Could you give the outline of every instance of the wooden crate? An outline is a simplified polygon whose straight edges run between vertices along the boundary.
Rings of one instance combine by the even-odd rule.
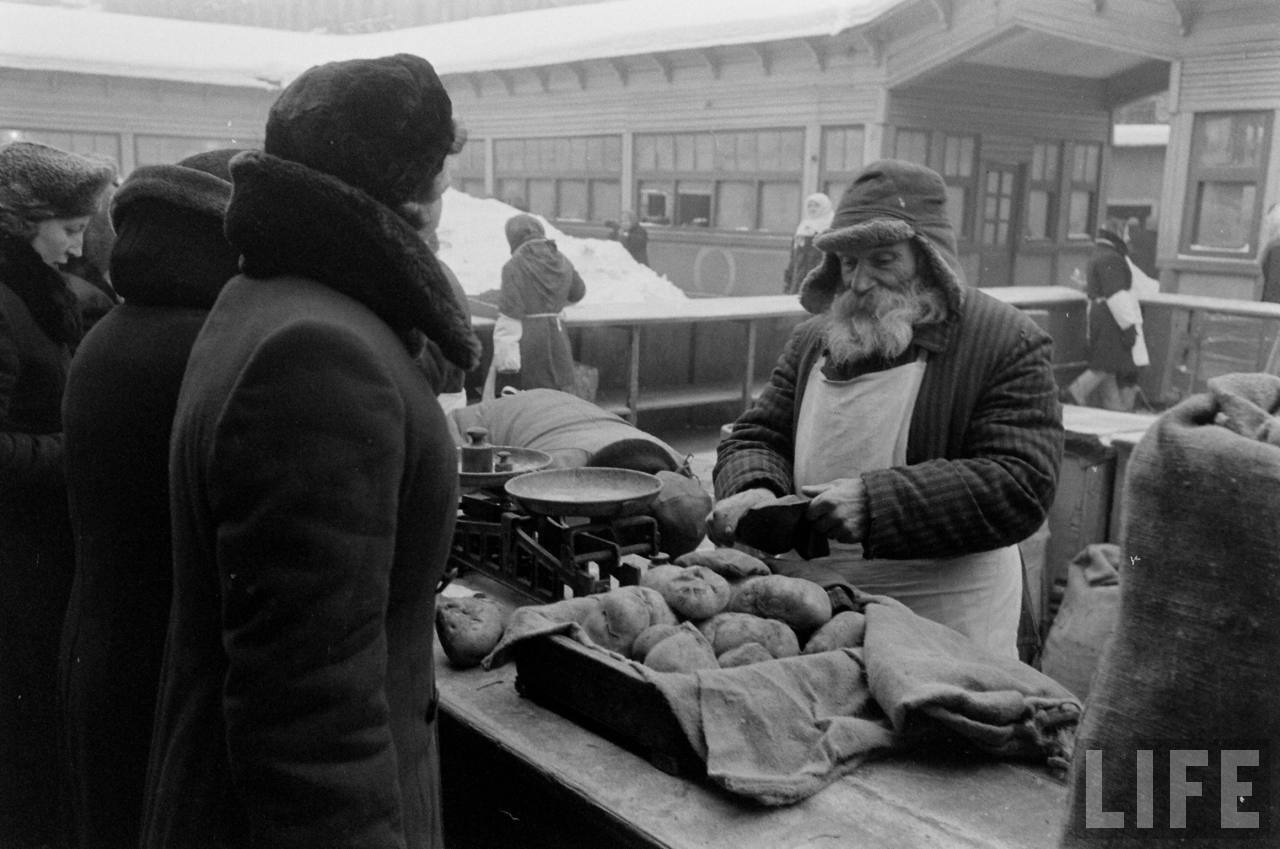
[[[653,766],[669,774],[695,778],[705,775],[705,765],[693,750],[665,699],[656,687],[626,663],[602,651],[587,647],[562,635],[528,640],[516,645],[517,689],[521,694],[547,707],[648,760]]]

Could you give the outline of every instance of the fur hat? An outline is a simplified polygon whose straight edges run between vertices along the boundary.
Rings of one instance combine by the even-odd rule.
[[[505,224],[505,233],[511,252],[514,253],[521,245],[530,240],[535,239],[545,238],[545,229],[539,220],[531,215],[522,213],[509,218]]]
[[[429,61],[408,53],[390,56],[328,63],[310,68],[290,84],[271,107],[266,125],[264,151],[336,177],[392,208],[421,200],[425,189],[441,170],[446,156],[459,150],[464,137],[453,121],[451,99]]]
[[[841,287],[840,255],[876,246],[910,240],[918,246],[935,283],[945,291],[954,310],[965,279],[957,257],[956,238],[946,211],[946,185],[941,176],[927,167],[900,160],[883,160],[868,165],[842,195],[829,229],[814,239],[814,245],[826,253],[823,261],[806,276],[801,288],[801,305],[811,313],[821,313],[828,308]]]
[[[15,141],[0,147],[0,212],[26,222],[92,215],[98,210],[105,190],[114,182],[117,172],[116,165],[104,157],[80,155],[35,142]],[[19,222],[9,222],[10,228]]]
[[[153,165],[139,167],[133,171],[113,197],[111,206],[112,224],[118,229],[137,201],[162,201],[179,208],[211,216],[220,223],[230,201],[232,186],[229,164],[231,158],[244,151],[240,149],[222,149],[193,155],[171,165]]]

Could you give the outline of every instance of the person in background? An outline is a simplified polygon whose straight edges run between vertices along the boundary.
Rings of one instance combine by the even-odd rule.
[[[1141,331],[1140,312],[1135,323],[1136,304],[1130,303],[1132,272],[1127,260],[1127,250],[1122,236],[1114,229],[1102,228],[1098,233],[1086,270],[1086,295],[1089,299],[1088,320],[1088,351],[1087,368],[1060,393],[1063,403],[1088,405],[1096,391],[1101,408],[1116,411],[1132,411],[1136,400],[1140,365],[1137,360],[1145,358],[1145,346],[1138,353]]]
[[[1049,336],[1021,311],[965,284],[946,207],[946,185],[939,174],[914,163],[886,159],[867,166],[844,194],[829,230],[814,239],[825,258],[801,286],[800,303],[814,316],[794,329],[764,391],[718,445],[714,480],[717,502],[708,519],[708,536],[719,545],[734,545],[738,522],[749,509],[789,495],[807,496],[810,528],[830,539],[831,556],[807,561],[787,553],[769,561],[773,571],[894,597],[925,618],[950,626],[993,654],[1015,658],[1022,597],[1021,561],[1016,544],[1040,528],[1054,499],[1064,439],[1060,405],[1056,397]]]
[[[505,224],[506,237],[512,253],[502,270],[497,320],[494,329],[492,380],[484,393],[486,399],[501,394],[507,385],[519,389],[550,388],[568,392],[574,388],[574,371],[570,342],[561,317],[563,307],[581,300],[586,294],[585,284],[572,264],[546,236],[542,223],[530,214],[512,216]]]
[[[622,243],[634,260],[643,265],[650,266],[647,252],[648,234],[633,212],[628,210],[622,212],[620,216],[620,223],[611,221],[606,223],[609,228],[609,238]]]
[[[0,847],[23,847],[53,844],[61,831],[57,802],[63,779],[58,754],[57,664],[59,636],[74,573],[74,550],[67,508],[61,404],[72,353],[82,337],[78,303],[58,267],[81,251],[84,231],[116,174],[114,163],[19,140],[0,147]]]
[[[467,405],[466,384],[467,372],[447,359],[434,341],[426,340],[421,358],[422,366],[437,395],[437,399],[446,413]],[[420,231],[424,241],[433,254],[439,254],[438,228],[443,208],[443,199],[439,198],[424,208],[424,225]],[[452,269],[437,257],[437,261],[448,282],[458,308],[470,317],[469,301],[466,292]],[[458,145],[464,144],[465,137],[460,129]]]
[[[1262,279],[1262,290],[1260,300],[1264,302],[1280,303],[1280,203],[1276,203],[1269,208],[1264,218],[1259,260]]]
[[[829,228],[834,212],[831,201],[825,193],[813,193],[805,200],[803,214],[794,234],[790,251],[788,264],[784,272],[784,294],[799,294],[803,282],[808,273],[823,260],[823,252],[814,245],[814,238]]]
[[[473,368],[481,348],[438,263],[421,238],[422,211],[447,187],[443,164],[458,142],[450,98],[429,61],[400,54],[315,65],[288,84],[268,112],[263,150],[240,153],[230,163],[234,191],[224,219],[227,239],[241,255],[241,273],[226,284],[193,345],[177,403],[169,456],[175,567],[173,595],[144,800],[141,849],[207,846],[431,849],[442,845],[433,630],[436,586],[444,574],[458,505],[457,453],[442,411],[418,361],[425,335],[454,366]]]
[[[223,236],[223,215],[232,193],[228,160],[240,150],[220,150],[188,157],[175,164],[143,166],[133,171],[114,197],[111,210],[116,236],[110,261],[111,277],[125,301],[86,334],[72,363],[63,403],[66,460],[72,524],[76,542],[76,574],[63,632],[62,661],[65,735],[70,766],[71,845],[83,849],[131,849],[138,845],[143,792],[162,655],[169,617],[173,566],[170,529],[168,467],[170,431],[182,377],[193,342],[225,282],[238,272],[238,254]]]

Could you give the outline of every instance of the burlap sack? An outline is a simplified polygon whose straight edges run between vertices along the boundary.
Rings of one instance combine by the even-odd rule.
[[[1280,538],[1280,432],[1275,415],[1280,406],[1280,377],[1232,374],[1209,382],[1210,392],[1192,397],[1162,415],[1135,448],[1127,473],[1128,520],[1122,531],[1124,558],[1119,625],[1098,670],[1074,750],[1063,847],[1134,846],[1206,847],[1237,844],[1231,838],[1258,836],[1261,840],[1240,845],[1276,845],[1279,779],[1268,779],[1280,754]],[[1185,829],[1172,829],[1170,761],[1173,749],[1204,750],[1209,765],[1186,772],[1199,794],[1186,799]],[[1262,768],[1238,771],[1235,777],[1252,785],[1232,788],[1222,799],[1221,754],[1224,749],[1257,750]],[[1237,812],[1258,812],[1260,828],[1253,833],[1221,826]],[[1090,827],[1087,811],[1124,814],[1122,827],[1103,828],[1098,816]],[[1153,778],[1144,782],[1137,750],[1152,751]],[[1150,803],[1139,800],[1138,787],[1151,786]],[[1148,828],[1139,828],[1147,803],[1151,811]],[[1100,771],[1088,767],[1090,750]]]

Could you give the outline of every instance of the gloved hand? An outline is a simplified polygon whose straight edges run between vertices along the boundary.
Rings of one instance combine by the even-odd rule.
[[[769,489],[760,487],[745,490],[723,499],[716,503],[706,520],[707,534],[710,540],[718,546],[730,546],[734,545],[737,523],[750,508],[777,500],[777,496]]]

